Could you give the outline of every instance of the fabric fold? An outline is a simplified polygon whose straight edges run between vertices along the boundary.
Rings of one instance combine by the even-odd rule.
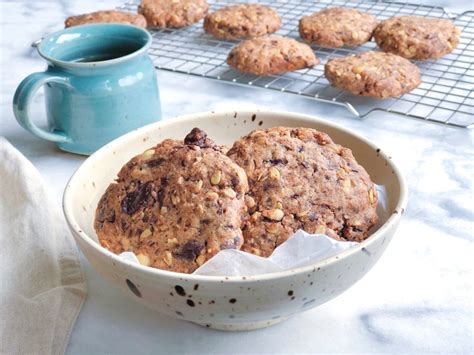
[[[77,249],[58,205],[52,200],[43,180],[33,165],[5,139],[0,136],[0,182],[1,186],[0,215],[0,353],[17,354],[42,353],[61,354],[65,352],[70,334],[86,296],[86,284]]]

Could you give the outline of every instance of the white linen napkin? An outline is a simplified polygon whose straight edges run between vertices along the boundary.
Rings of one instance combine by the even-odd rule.
[[[0,184],[1,189],[0,214],[0,354],[61,354],[65,351],[73,325],[86,297],[86,285],[77,250],[60,210],[51,198],[39,173],[30,162],[5,139],[0,137]]]

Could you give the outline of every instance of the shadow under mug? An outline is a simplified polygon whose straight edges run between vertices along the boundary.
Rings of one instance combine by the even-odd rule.
[[[37,137],[54,142],[64,151],[87,155],[95,151],[110,141],[132,130],[161,119],[161,109],[158,86],[154,66],[147,54],[152,41],[151,35],[145,30],[134,26],[118,24],[94,24],[73,27],[54,33],[35,43],[39,55],[47,61],[48,67],[45,72],[34,73],[25,78],[17,88],[13,102],[13,108],[15,116],[20,125]],[[35,92],[44,85],[46,109],[49,130],[44,130],[31,121],[29,107]]]

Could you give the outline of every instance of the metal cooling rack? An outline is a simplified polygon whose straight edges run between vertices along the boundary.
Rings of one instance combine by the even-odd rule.
[[[454,52],[438,60],[416,62],[422,73],[422,84],[415,90],[398,98],[379,100],[355,96],[331,86],[324,76],[324,65],[328,59],[371,50],[377,46],[372,41],[356,48],[329,49],[313,45],[313,49],[321,60],[321,64],[313,68],[284,74],[263,77],[242,73],[230,68],[225,61],[230,50],[238,41],[217,40],[203,31],[201,22],[182,29],[150,29],[154,39],[150,52],[156,68],[165,70],[214,79],[237,84],[274,90],[303,96],[316,100],[346,107],[353,114],[362,118],[376,111],[388,112],[426,121],[457,127],[474,128],[474,10],[453,16],[440,7],[393,2],[367,2],[355,0],[330,0],[316,1],[294,0],[285,1],[253,0],[268,5],[277,10],[283,21],[278,34],[298,39],[298,21],[303,16],[330,6],[340,6],[357,8],[374,15],[380,20],[399,15],[413,15],[451,19],[462,31],[460,43]],[[210,0],[210,12],[232,3],[247,2],[240,0]],[[138,2],[134,1],[120,6],[122,10],[136,11]]]

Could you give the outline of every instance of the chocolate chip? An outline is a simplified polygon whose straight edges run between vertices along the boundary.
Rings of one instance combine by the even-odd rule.
[[[231,179],[231,183],[234,189],[235,190],[236,190],[239,183],[239,178],[234,176],[232,176]]]
[[[194,301],[189,299],[186,301],[187,303],[190,307],[194,307],[195,305]]]
[[[234,244],[238,245],[241,241],[241,237],[239,236],[237,236],[233,238]]]
[[[153,159],[147,162],[147,164],[148,166],[154,168],[152,167],[157,167],[163,164],[164,161],[165,163],[165,159],[159,158],[157,159]]]
[[[198,146],[202,148],[208,148],[214,146],[214,145],[213,141],[208,138],[207,139],[207,134],[202,130],[198,128],[193,128],[191,132],[185,137],[184,142],[185,144],[190,145],[194,145]]]
[[[127,193],[121,203],[122,211],[127,214],[131,215],[138,211],[142,207],[146,204],[151,193],[152,188],[151,181],[146,183],[138,186],[136,190],[131,192]]]
[[[168,183],[168,181],[166,177],[165,178],[161,178],[160,183],[160,189],[158,190],[157,197],[157,201],[160,208],[164,205],[163,204],[165,196],[165,189]]]
[[[183,245],[178,255],[179,255],[188,260],[194,261],[200,253],[204,247],[204,245],[202,242],[195,240],[190,240]]]
[[[111,209],[108,209],[104,207],[100,209],[97,215],[97,220],[102,223],[106,221],[110,223],[114,223],[115,221],[115,210]]]
[[[288,292],[288,296],[293,296],[294,292],[291,290],[289,291]]]
[[[256,117],[256,114],[253,114],[251,118],[252,122],[255,121]]]
[[[199,284],[195,284],[194,286],[194,290],[197,291],[199,287]]]
[[[233,304],[236,303],[237,300],[234,298],[230,299],[229,302]]]
[[[289,162],[288,161],[287,159],[267,159],[269,160],[264,160],[265,163],[269,163],[273,165],[285,165]]]

